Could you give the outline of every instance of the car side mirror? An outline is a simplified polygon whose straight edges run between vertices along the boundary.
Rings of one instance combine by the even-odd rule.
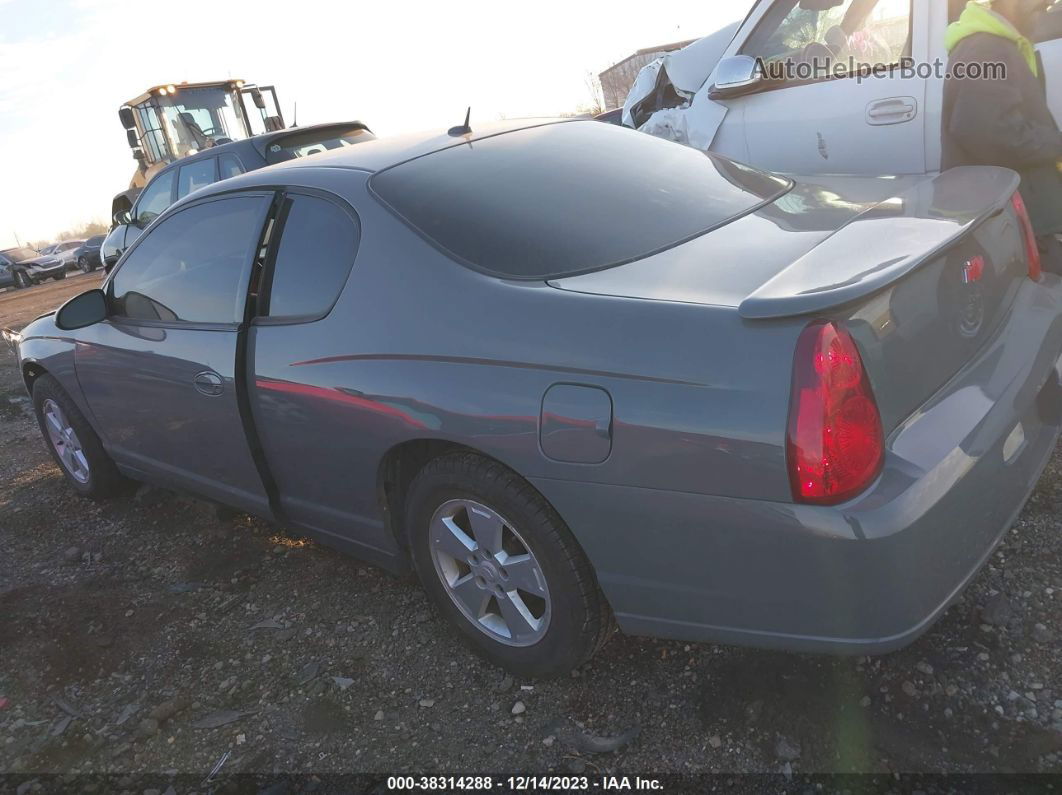
[[[107,315],[107,298],[102,289],[94,289],[73,297],[61,306],[56,314],[55,325],[61,330],[70,331],[93,325],[105,319]]]
[[[113,216],[114,225],[122,225],[131,223],[131,217],[129,211],[124,209],[115,212]]]
[[[722,99],[748,93],[762,84],[764,79],[759,60],[751,56],[745,55],[739,55],[721,59],[715,71],[715,81],[709,92],[709,99]]]

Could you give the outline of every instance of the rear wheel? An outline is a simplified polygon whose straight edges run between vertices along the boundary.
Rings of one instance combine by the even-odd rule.
[[[68,481],[79,494],[94,499],[100,499],[112,495],[126,482],[103,447],[98,437],[74,402],[51,375],[42,375],[33,384],[33,402],[38,422],[49,451]]]
[[[89,273],[93,268],[90,266],[87,257],[81,256],[78,260],[78,266],[80,270],[84,273]]]
[[[533,487],[502,465],[471,453],[455,453],[430,461],[412,482],[406,505],[407,528],[416,569],[429,597],[472,647],[492,661],[520,675],[542,677],[562,674],[588,660],[614,632],[613,617],[586,557],[560,517]]]

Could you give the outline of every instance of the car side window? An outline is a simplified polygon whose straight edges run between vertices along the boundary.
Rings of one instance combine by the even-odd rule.
[[[180,199],[197,189],[211,184],[216,181],[216,158],[210,157],[180,167],[178,181],[177,198]]]
[[[161,174],[153,181],[145,187],[137,202],[135,214],[135,219],[138,226],[145,227],[166,209],[171,203],[172,190],[175,174],[175,169]]]
[[[246,172],[237,156],[232,154],[226,153],[218,157],[219,175],[219,179],[226,179]]]
[[[911,27],[911,0],[879,0],[870,3],[857,0],[842,0],[828,9],[824,3],[808,4],[794,0],[782,0],[770,10],[742,50],[743,54],[759,58],[768,64],[779,62],[812,65],[817,71],[822,67],[822,79],[848,71],[849,65],[897,65],[908,52]]]
[[[353,264],[361,232],[351,215],[332,202],[318,197],[295,194],[287,197],[281,212],[280,237],[265,305],[259,313],[273,317],[317,318],[327,313],[337,299]]]
[[[265,207],[269,200],[263,197],[232,197],[194,205],[167,218],[142,238],[115,273],[111,285],[111,316],[141,320],[230,324],[243,320],[246,297],[246,285],[253,257],[258,244]]]

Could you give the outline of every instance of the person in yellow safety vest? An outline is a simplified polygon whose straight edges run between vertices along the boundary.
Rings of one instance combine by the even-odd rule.
[[[1062,178],[1056,164],[1062,160],[1062,134],[1047,104],[1043,68],[1029,37],[1049,0],[993,0],[988,4],[969,1],[956,21],[947,27],[945,43],[949,55],[947,79],[944,90],[942,126],[942,169],[965,165],[993,165],[1011,168],[1021,174],[1021,190],[1040,247],[1044,269],[1062,273],[1062,247],[1055,236],[1062,233]]]

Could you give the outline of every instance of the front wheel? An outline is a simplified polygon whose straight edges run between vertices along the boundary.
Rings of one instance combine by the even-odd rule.
[[[55,282],[66,278],[66,271],[64,270],[54,277]]]
[[[16,289],[24,289],[31,286],[31,282],[27,274],[23,271],[16,271],[14,274],[14,282]]]
[[[49,451],[68,481],[79,494],[94,499],[101,499],[116,493],[125,482],[97,435],[73,401],[52,376],[43,374],[34,382],[32,394],[36,417]]]
[[[563,674],[587,661],[614,632],[613,617],[588,560],[559,515],[532,486],[502,465],[471,453],[453,453],[430,461],[411,483],[405,514],[415,568],[431,600],[476,651],[519,676],[547,677]]]

